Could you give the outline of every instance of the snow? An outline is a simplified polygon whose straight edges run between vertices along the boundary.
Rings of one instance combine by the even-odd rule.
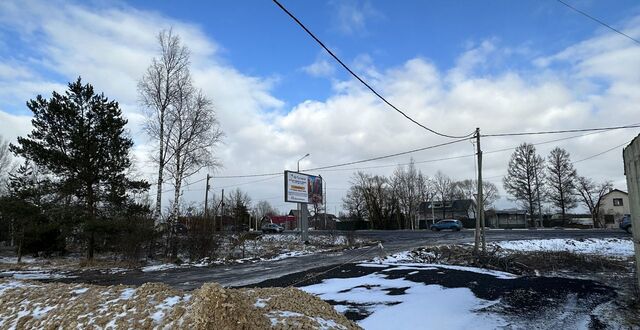
[[[49,306],[43,307],[37,306],[32,312],[32,316],[37,319],[39,319],[45,315],[48,312],[54,308],[53,306]]]
[[[266,307],[268,302],[270,299],[271,298],[264,299],[266,298],[258,298],[254,304],[255,307],[260,308],[264,308]]]
[[[357,323],[365,329],[469,329],[494,329],[504,326],[508,323],[498,315],[484,312],[477,311],[498,302],[479,299],[467,288],[447,288],[437,285],[427,285],[402,279],[391,279],[382,274],[375,273],[364,276],[352,278],[337,278],[324,280],[322,283],[300,288],[305,291],[316,295],[325,300],[344,301],[366,307],[371,314]],[[394,288],[407,288],[404,295],[390,295],[388,290]],[[336,310],[343,313],[351,309],[348,305],[336,305]]]
[[[0,295],[1,295],[6,291],[12,289],[14,289],[24,287],[33,287],[33,285],[21,281],[9,280],[11,281],[0,282]]]
[[[17,264],[18,262],[18,258],[16,257],[0,257],[0,263],[6,263]],[[31,257],[24,257],[24,255],[21,259],[21,263],[26,263],[28,264],[35,263],[39,260],[38,259]]]
[[[178,266],[178,265],[170,263],[164,263],[166,264],[161,264],[148,266],[142,267],[141,270],[143,272],[150,272],[159,271],[177,268],[181,266]]]
[[[516,275],[509,273],[498,271],[481,268],[461,266],[441,264],[415,263],[408,262],[406,261],[411,260],[409,252],[405,251],[382,259],[378,258],[374,259],[376,262],[358,264],[358,266],[377,268],[386,268],[393,265],[395,267],[386,269],[385,271],[394,270],[420,270],[447,269],[464,271],[494,276],[500,279],[513,279],[517,277]]]
[[[156,311],[150,316],[156,324],[162,323],[163,318],[167,315],[168,311],[172,310],[174,306],[180,302],[181,300],[188,301],[191,295],[183,297],[181,296],[176,296],[168,297],[161,303],[156,306]]]
[[[62,273],[59,273],[47,271],[36,271],[32,270],[30,271],[10,271],[0,272],[0,278],[5,277],[12,277],[16,279],[43,280],[41,279],[54,279],[69,278],[74,276],[66,275]]]
[[[82,294],[86,292],[87,290],[88,292],[88,288],[78,288],[80,289],[76,289],[72,290],[72,293],[78,295],[78,294]]]
[[[128,288],[123,290],[119,298],[117,299],[125,300],[129,300],[135,293],[136,289],[130,288]]]
[[[532,240],[503,241],[491,243],[488,246],[496,246],[506,250],[529,252],[538,251],[551,251],[555,252],[562,251],[584,254],[594,254],[622,258],[634,256],[634,249],[632,239],[607,238],[603,239],[588,238],[579,240],[573,239],[554,239]]]

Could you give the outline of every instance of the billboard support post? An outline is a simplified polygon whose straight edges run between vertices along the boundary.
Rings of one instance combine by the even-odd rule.
[[[301,231],[301,240],[304,244],[308,242],[308,219],[307,212],[308,208],[306,203],[299,203],[299,207],[301,211],[300,213]]]

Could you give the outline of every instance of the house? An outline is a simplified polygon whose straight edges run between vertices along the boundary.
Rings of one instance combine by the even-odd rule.
[[[485,212],[485,221],[486,225],[492,228],[501,228],[505,229],[518,228],[526,228],[526,222],[528,217],[527,210],[511,209],[506,209],[504,210],[489,210]]]
[[[474,200],[470,199],[462,199],[442,202],[440,201],[436,201],[422,202],[418,207],[418,224],[420,229],[428,228],[428,224],[437,222],[438,220],[450,218],[461,220],[465,227],[475,227],[476,209],[476,205]]]
[[[283,226],[287,230],[292,230],[297,228],[297,222],[296,218],[292,215],[283,215],[279,216],[273,215],[265,215],[261,220],[260,227],[267,223],[274,223]]]
[[[296,209],[291,209],[288,215],[291,216],[295,217],[296,221],[300,218],[299,215],[300,214],[298,210]],[[302,207],[302,212],[305,212],[308,220],[311,216],[310,213],[307,207]]]
[[[336,229],[336,222],[340,220],[333,214],[318,213],[309,218],[309,227],[318,230],[331,230]]]
[[[617,228],[624,215],[630,214],[630,209],[628,193],[617,189],[613,189],[603,196],[600,201],[599,208],[600,208],[599,217],[600,222],[607,228]]]

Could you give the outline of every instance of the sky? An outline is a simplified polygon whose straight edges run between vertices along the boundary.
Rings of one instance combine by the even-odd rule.
[[[218,176],[276,173],[295,169],[299,158],[310,153],[299,165],[304,169],[360,160],[425,147],[450,141],[419,128],[396,113],[354,80],[284,13],[272,1],[213,1],[132,1],[4,1],[0,2],[0,135],[11,141],[30,132],[31,113],[24,103],[39,94],[50,98],[52,91],[62,92],[78,76],[112,99],[119,101],[133,138],[136,170],[152,182],[156,168],[149,160],[155,144],[142,133],[143,112],[135,86],[158,51],[156,36],[161,30],[172,28],[191,51],[191,71],[196,85],[212,99],[225,141],[214,150],[223,167],[212,169],[212,194],[238,187],[247,192],[254,202],[265,200],[284,212],[296,206],[284,201],[282,176],[225,179]],[[612,126],[640,123],[640,45],[579,14],[556,1],[281,1],[348,65],[391,102],[424,125],[448,134],[464,135],[479,127],[483,134]],[[491,152],[514,147],[524,142],[535,143],[538,152],[545,157],[555,146],[567,149],[579,174],[601,181],[612,180],[616,188],[626,190],[621,153],[624,144],[640,133],[638,129],[625,129],[548,142],[577,134],[482,139],[484,178],[499,185],[502,196],[495,206],[502,209],[517,206],[501,188],[511,151]],[[472,155],[474,146],[469,141],[401,156],[312,173],[326,178],[329,211],[338,212],[355,168],[372,174],[391,175],[397,166],[414,159],[419,170],[431,177],[439,170],[455,179],[474,178],[476,170],[473,156],[435,161],[439,159]],[[640,38],[640,6],[634,1],[571,1],[567,2],[635,38]],[[188,179],[183,196],[188,203],[203,203],[205,170]]]

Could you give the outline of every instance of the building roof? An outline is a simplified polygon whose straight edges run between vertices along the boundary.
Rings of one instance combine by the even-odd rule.
[[[444,209],[449,212],[456,211],[465,212],[471,207],[475,207],[475,202],[471,199],[463,199],[461,200],[454,200],[445,202]],[[428,202],[421,202],[418,208],[419,212],[430,212],[432,207],[432,202],[434,205],[434,211],[437,210],[442,211],[443,206],[437,206],[439,202],[442,205],[442,202],[436,201],[430,201]]]
[[[527,210],[513,209],[506,209],[504,210],[492,210],[497,214],[501,214],[514,215],[512,214],[519,215],[525,215],[529,212]]]
[[[613,189],[611,190],[607,193],[603,195],[603,198],[613,192],[618,192],[622,193],[626,195],[628,195],[628,193],[624,191],[617,189]]]
[[[297,218],[299,215],[299,214],[298,210],[294,209],[291,209],[288,215],[293,216]],[[303,206],[301,210],[304,211],[302,212],[306,211],[307,218],[309,218],[311,216],[309,211],[308,208],[304,207]]]

